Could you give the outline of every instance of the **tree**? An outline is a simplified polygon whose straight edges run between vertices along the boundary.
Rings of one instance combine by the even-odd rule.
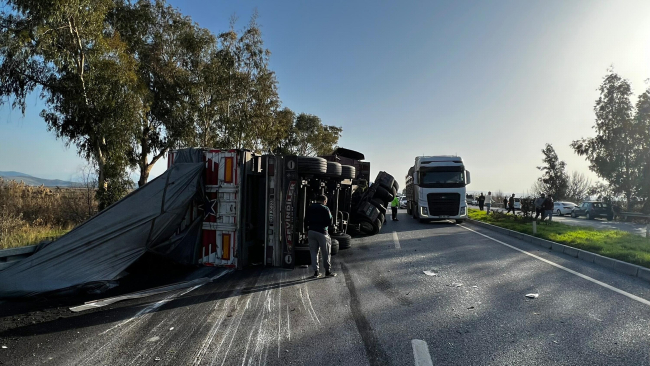
[[[595,104],[594,110],[596,117],[594,128],[596,132],[596,137],[573,141],[571,145],[578,154],[586,157],[590,164],[589,168],[608,183],[615,194],[624,193],[629,210],[631,198],[635,192],[640,174],[639,157],[643,155],[644,138],[639,132],[633,116],[634,109],[630,99],[632,92],[629,82],[610,70],[599,87],[600,95]]]
[[[113,7],[112,0],[8,0],[9,11],[0,12],[0,105],[11,101],[11,106],[25,112],[27,96],[36,90],[47,106],[41,113],[49,128],[68,144],[75,144],[80,155],[95,162],[98,172],[98,195],[101,210],[122,195],[127,188],[129,181],[125,171],[129,163],[124,153],[129,147],[139,104],[134,92],[137,88],[137,78],[135,72],[135,60],[125,52],[125,46],[118,34],[107,26],[107,16]]]
[[[323,125],[320,118],[314,115],[301,113],[293,121],[292,126],[288,129],[288,133],[282,141],[276,150],[285,154],[292,154],[306,156],[328,155],[333,151],[342,133],[342,128],[328,125]],[[286,126],[290,117],[294,113],[285,108],[285,114],[280,116],[285,119],[281,125]]]
[[[588,198],[591,187],[591,180],[582,173],[576,172],[578,171],[573,171],[568,181],[568,185],[567,189],[566,198],[571,201],[578,203]]]
[[[137,128],[131,153],[133,162],[140,170],[139,186],[146,184],[151,170],[156,162],[191,132],[193,128],[191,114],[186,113],[191,107],[188,90],[193,87],[192,64],[198,62],[208,53],[215,51],[215,37],[208,31],[200,27],[161,0],[141,0],[133,4],[122,0],[115,9],[112,23],[128,47],[128,52],[137,60],[137,73],[140,85],[139,96],[142,109],[138,113]]]
[[[541,184],[535,189],[540,189],[543,191],[534,193],[545,193],[552,196],[556,201],[566,197],[569,181],[569,177],[565,170],[567,164],[563,161],[560,161],[552,145],[547,143],[545,148],[542,151],[544,156],[543,161],[544,165],[537,167],[544,174],[537,181]]]
[[[639,97],[636,106],[635,122],[636,128],[640,136],[640,141],[643,141],[642,152],[638,158],[638,165],[641,169],[640,174],[637,193],[645,199],[643,210],[646,213],[650,212],[650,200],[647,199],[650,195],[650,88],[647,88]]]

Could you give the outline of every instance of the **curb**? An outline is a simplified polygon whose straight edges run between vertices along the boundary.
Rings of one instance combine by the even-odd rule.
[[[504,234],[548,249],[574,257],[584,261],[602,266],[620,273],[635,277],[650,283],[650,269],[593,253],[529,235],[471,219],[467,219],[466,222],[471,224]]]

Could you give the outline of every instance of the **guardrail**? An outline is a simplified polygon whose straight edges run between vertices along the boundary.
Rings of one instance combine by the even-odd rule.
[[[622,217],[623,220],[627,220],[628,217],[636,217],[650,219],[650,214],[646,214],[633,212],[621,212],[617,214],[617,216]]]
[[[35,252],[38,245],[32,245],[23,247],[0,250],[0,271],[5,269],[17,263],[21,260],[28,257]]]

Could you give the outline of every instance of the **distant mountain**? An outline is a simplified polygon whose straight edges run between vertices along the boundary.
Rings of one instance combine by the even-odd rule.
[[[79,183],[72,182],[55,179],[45,179],[34,177],[30,175],[18,172],[12,171],[0,171],[0,177],[1,177],[7,180],[14,180],[19,182],[22,181],[26,184],[32,186],[39,186],[43,185],[47,187],[64,187],[79,186]]]

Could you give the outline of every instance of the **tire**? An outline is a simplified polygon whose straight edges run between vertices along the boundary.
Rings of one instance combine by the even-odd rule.
[[[386,215],[387,209],[384,205],[384,202],[381,200],[377,198],[374,198],[369,202],[373,205],[379,210],[380,214]]]
[[[343,233],[335,233],[329,236],[331,237],[333,241],[334,239],[338,241],[340,250],[347,249],[351,247],[351,236],[347,234]]]
[[[361,220],[359,223],[359,229],[362,235],[373,235],[374,227],[373,222],[372,224],[369,220],[365,219],[366,220]]]
[[[346,179],[352,179],[356,178],[356,172],[355,167],[348,165],[342,165],[341,167],[342,169],[341,178]]]
[[[331,177],[341,177],[342,173],[342,167],[340,163],[334,162],[327,162],[327,170],[325,174],[326,176]]]
[[[563,216],[563,215],[559,209],[557,211],[557,215],[559,216]]]
[[[375,184],[377,184],[390,192],[393,188],[394,178],[389,174],[383,171],[380,171],[375,180]]]
[[[591,220],[592,218],[589,212],[587,212],[585,217],[586,217],[587,220]]]
[[[377,188],[373,197],[377,197],[385,202],[389,202],[393,201],[394,197],[392,193],[380,186]]]
[[[298,170],[302,173],[306,173],[317,174],[322,175],[327,173],[328,164],[326,160],[322,158],[315,157],[297,156],[297,160]]]
[[[331,239],[331,244],[330,255],[335,255],[338,253],[340,246],[339,242],[335,239]]]
[[[573,212],[571,212],[571,217],[573,218],[577,218],[577,215]]]
[[[394,191],[398,192],[399,190],[399,185],[396,180],[394,180],[393,185],[393,187]]]
[[[378,217],[378,218],[382,224],[383,225],[386,220],[385,218],[385,214],[380,214]]]
[[[383,221],[380,221],[380,217],[379,219],[378,217],[374,224],[374,226],[376,230],[373,235],[378,234],[380,232],[383,225]]]
[[[408,215],[412,215],[412,211],[410,206],[411,205],[407,203],[406,207],[407,213]]]

